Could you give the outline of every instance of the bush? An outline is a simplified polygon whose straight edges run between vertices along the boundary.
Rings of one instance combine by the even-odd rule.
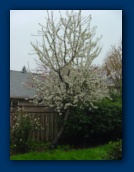
[[[116,143],[112,144],[112,148],[111,149],[108,153],[106,159],[109,160],[122,160],[122,140],[118,140]]]
[[[48,142],[29,142],[29,147],[30,147],[29,151],[36,152],[48,151],[49,149],[50,143]]]
[[[29,147],[28,141],[29,135],[32,131],[39,130],[41,129],[41,126],[39,122],[40,119],[38,118],[33,118],[29,115],[22,112],[21,114],[19,111],[15,114],[13,121],[14,125],[12,126],[11,127],[10,132],[11,146],[12,144],[11,149],[13,149],[14,152],[18,152],[23,153],[27,151],[28,151]]]
[[[116,98],[113,100],[105,99],[95,105],[99,108],[90,109],[89,107],[83,110],[79,108],[75,108],[71,109],[71,112],[70,117],[66,124],[66,129],[62,140],[63,144],[64,142],[66,143],[86,146],[103,143],[107,142],[111,140],[115,140],[122,137],[122,109],[121,98]]]

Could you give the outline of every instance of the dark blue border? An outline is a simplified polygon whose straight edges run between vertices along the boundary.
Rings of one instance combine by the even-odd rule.
[[[125,172],[130,170],[134,172],[134,165],[133,161],[134,151],[134,138],[133,134],[134,128],[134,116],[133,109],[134,105],[133,101],[134,93],[134,82],[133,78],[134,60],[133,54],[134,46],[134,30],[133,19],[134,13],[132,1],[128,0],[114,0],[110,1],[104,0],[97,0],[91,1],[87,0],[83,1],[73,0],[61,0],[57,1],[51,0],[47,1],[41,0],[35,1],[25,0],[21,1],[13,0],[7,0],[0,4],[0,68],[0,171],[8,171],[12,172],[17,171],[21,172],[28,171],[36,172],[41,170],[48,171],[53,171],[58,170],[58,172],[63,171],[85,171],[90,170],[96,172],[100,171],[107,172],[113,172],[120,171]],[[9,75],[10,63],[10,10],[17,10],[17,9],[21,10],[28,9],[58,9],[88,9],[92,10],[96,9],[101,10],[103,9],[108,10],[117,9],[123,10],[123,127],[123,160],[121,161],[16,161],[10,161],[9,158],[9,89],[10,73]]]

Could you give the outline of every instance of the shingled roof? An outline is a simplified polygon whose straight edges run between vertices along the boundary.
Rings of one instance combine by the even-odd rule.
[[[30,89],[23,85],[23,83],[25,83],[29,81],[30,79],[30,74],[26,72],[16,71],[10,70],[10,98],[31,98],[35,95],[35,91]]]

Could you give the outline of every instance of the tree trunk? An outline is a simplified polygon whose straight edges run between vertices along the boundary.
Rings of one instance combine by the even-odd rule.
[[[61,128],[56,136],[50,146],[50,149],[55,149],[55,148],[63,133],[65,128],[65,124],[68,118],[69,114],[69,110],[67,110],[63,121],[63,126],[62,124]]]

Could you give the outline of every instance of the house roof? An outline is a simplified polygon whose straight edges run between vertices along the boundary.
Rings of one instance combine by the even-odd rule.
[[[28,98],[33,98],[33,97],[35,94],[36,93],[35,90],[32,90],[25,86],[23,83],[30,83],[30,74],[28,72],[24,72],[18,71],[10,70],[10,98],[23,98],[21,99]],[[112,81],[109,77],[106,81],[109,86],[114,84],[112,82]],[[102,75],[105,79],[104,74],[102,74]]]
[[[25,83],[29,81],[30,81],[30,74],[26,72],[16,71],[10,70],[10,98],[31,98],[35,95],[35,91],[28,88],[29,87],[24,86],[23,82],[24,83]]]

